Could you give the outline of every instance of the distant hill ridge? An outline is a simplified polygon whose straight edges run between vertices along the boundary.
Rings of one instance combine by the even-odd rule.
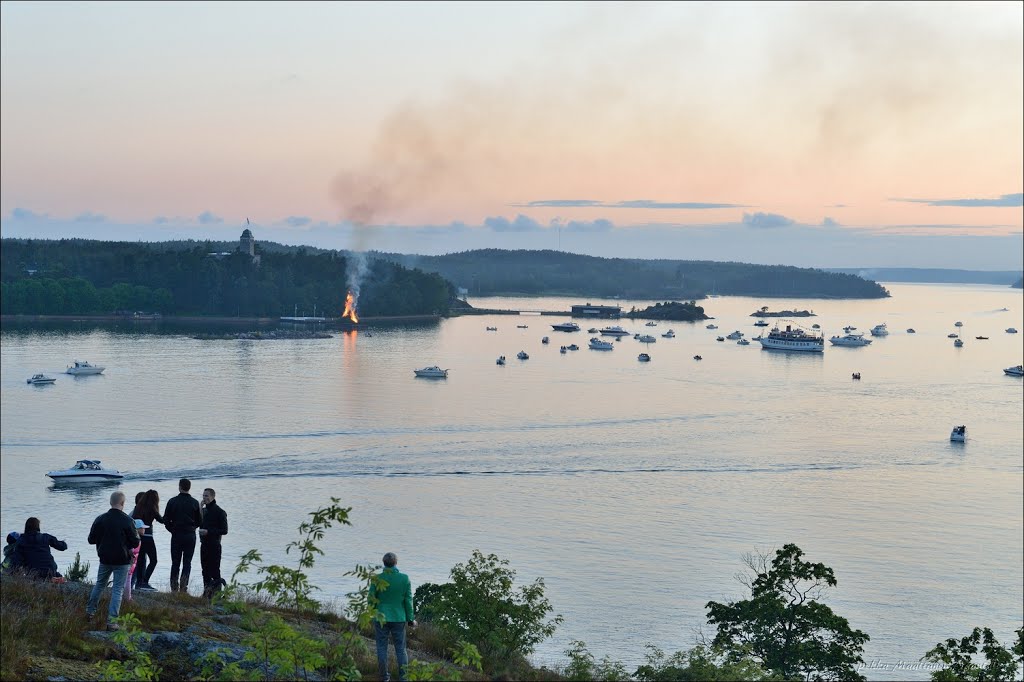
[[[892,282],[954,283],[998,284],[1022,288],[1022,275],[1021,271],[992,271],[928,268],[830,268],[826,271],[856,275],[877,281]]]
[[[852,274],[780,265],[763,265],[734,262],[605,258],[548,250],[542,251],[485,249],[433,256],[373,252],[372,256],[440,275],[473,295],[518,294],[567,294],[591,296],[688,300],[698,299],[710,294],[800,298],[884,298],[889,293],[877,283]]]

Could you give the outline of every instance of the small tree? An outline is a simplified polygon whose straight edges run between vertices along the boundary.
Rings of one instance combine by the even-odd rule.
[[[708,623],[718,627],[712,645],[724,652],[729,660],[738,660],[750,656],[768,671],[789,679],[799,676],[809,680],[865,680],[863,676],[856,672],[855,665],[863,662],[863,646],[870,638],[864,632],[850,628],[848,621],[817,600],[829,588],[837,585],[833,570],[821,563],[810,563],[802,560],[803,553],[795,544],[788,544],[776,552],[769,568],[766,555],[758,559],[747,556],[747,564],[755,573],[752,580],[743,581],[751,591],[751,598],[726,604],[707,602]]]
[[[463,640],[478,646],[485,659],[507,661],[514,654],[528,655],[538,643],[551,636],[563,619],[560,615],[546,621],[553,608],[544,594],[544,580],[540,578],[514,591],[515,571],[507,567],[509,562],[492,554],[485,556],[476,549],[470,560],[451,569],[451,582],[441,585],[426,583],[417,588],[415,601],[421,620],[431,620],[454,640]]]
[[[989,628],[974,628],[971,634],[959,640],[952,638],[938,644],[920,659],[937,663],[942,663],[945,667],[932,673],[930,678],[936,682],[952,682],[960,680],[986,682],[1015,681],[1017,671],[1024,661],[1024,626],[1016,631],[1017,640],[1011,649],[1002,646]],[[984,667],[974,664],[974,655],[979,654],[979,644],[986,663]]]

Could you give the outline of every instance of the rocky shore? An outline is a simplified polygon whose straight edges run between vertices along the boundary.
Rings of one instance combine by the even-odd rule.
[[[262,331],[230,332],[224,333],[202,333],[191,336],[197,340],[261,340],[302,339],[325,339],[334,338],[331,334],[321,331],[299,330],[264,330]]]

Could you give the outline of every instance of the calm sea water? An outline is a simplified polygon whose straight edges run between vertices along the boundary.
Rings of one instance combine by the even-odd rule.
[[[475,549],[508,558],[523,580],[544,577],[548,595],[565,622],[534,656],[538,662],[557,662],[571,639],[583,639],[594,652],[638,664],[647,642],[669,650],[690,647],[706,619],[705,602],[742,597],[742,555],[797,543],[808,557],[834,567],[840,584],[827,599],[832,608],[872,636],[865,658],[879,666],[913,665],[936,642],[987,625],[1007,642],[1024,620],[1024,442],[1022,381],[1001,371],[1022,361],[1022,337],[1003,330],[1024,327],[1022,293],[1005,287],[893,284],[891,299],[866,301],[711,299],[703,303],[721,329],[709,332],[703,324],[622,322],[623,327],[659,336],[649,349],[627,337],[611,353],[586,350],[587,333],[552,333],[550,317],[463,317],[425,326],[373,328],[309,341],[195,341],[186,335],[97,330],[3,330],[0,372],[0,507],[3,531],[19,529],[30,514],[71,546],[58,563],[65,566],[77,550],[96,561],[86,538],[91,519],[104,510],[111,487],[53,488],[44,473],[90,457],[130,473],[121,485],[130,496],[153,486],[166,502],[182,475],[216,489],[232,528],[225,541],[225,573],[245,550],[259,547],[271,561],[293,561],[282,552],[307,512],[335,497],[352,506],[353,527],[329,532],[313,577],[327,597],[340,597],[353,586],[342,574],[356,563],[374,563],[392,549],[415,582],[439,582]],[[827,337],[850,323],[864,331],[884,321],[893,333],[865,348],[827,348],[823,355],[779,353],[714,340],[734,329],[756,336],[749,313],[766,304],[773,308],[812,308]],[[35,371],[59,372],[75,358],[107,366],[103,377],[62,376],[48,389],[25,385]],[[484,308],[566,309],[581,299],[471,299]],[[169,535],[157,528],[159,562],[153,584],[167,585]],[[927,679],[927,670],[868,668],[872,678]],[[412,369],[432,364],[452,369],[446,381],[414,379]],[[947,335],[961,319],[966,346],[956,350]],[[949,443],[950,428],[967,424],[968,443]],[[562,356],[558,345],[573,341],[584,349]],[[641,350],[651,352],[650,364],[636,361]],[[659,337],[672,326],[676,339]]]

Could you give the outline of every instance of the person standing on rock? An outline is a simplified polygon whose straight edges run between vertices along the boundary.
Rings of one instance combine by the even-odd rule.
[[[383,557],[384,568],[379,577],[386,583],[386,587],[378,588],[372,583],[369,594],[371,606],[376,600],[377,608],[384,617],[385,623],[374,622],[376,645],[380,678],[384,682],[389,682],[391,678],[388,669],[388,651],[389,639],[393,640],[398,667],[400,682],[406,682],[406,668],[408,661],[406,646],[406,626],[415,627],[410,577],[397,570],[397,554],[388,551]]]
[[[226,513],[216,502],[216,494],[213,488],[206,488],[202,495],[202,520],[198,531],[201,545],[200,550],[200,557],[204,587],[203,596],[209,599],[220,589],[223,583],[220,570],[222,549],[221,538],[228,533],[228,525]]]
[[[171,533],[171,551],[170,586],[172,592],[179,591],[187,592],[192,560],[194,555],[196,540],[196,531],[201,522],[200,504],[189,493],[191,486],[190,479],[182,478],[179,482],[179,494],[168,501],[163,515],[165,528]],[[179,568],[181,572],[179,583]]]
[[[99,562],[97,577],[86,606],[86,614],[91,620],[96,614],[99,598],[109,579],[113,579],[107,622],[107,630],[115,630],[119,627],[110,621],[118,616],[126,579],[132,562],[132,551],[141,544],[134,520],[124,512],[125,496],[123,492],[117,491],[111,494],[109,511],[97,517],[93,523],[88,538],[89,544],[96,545]]]

